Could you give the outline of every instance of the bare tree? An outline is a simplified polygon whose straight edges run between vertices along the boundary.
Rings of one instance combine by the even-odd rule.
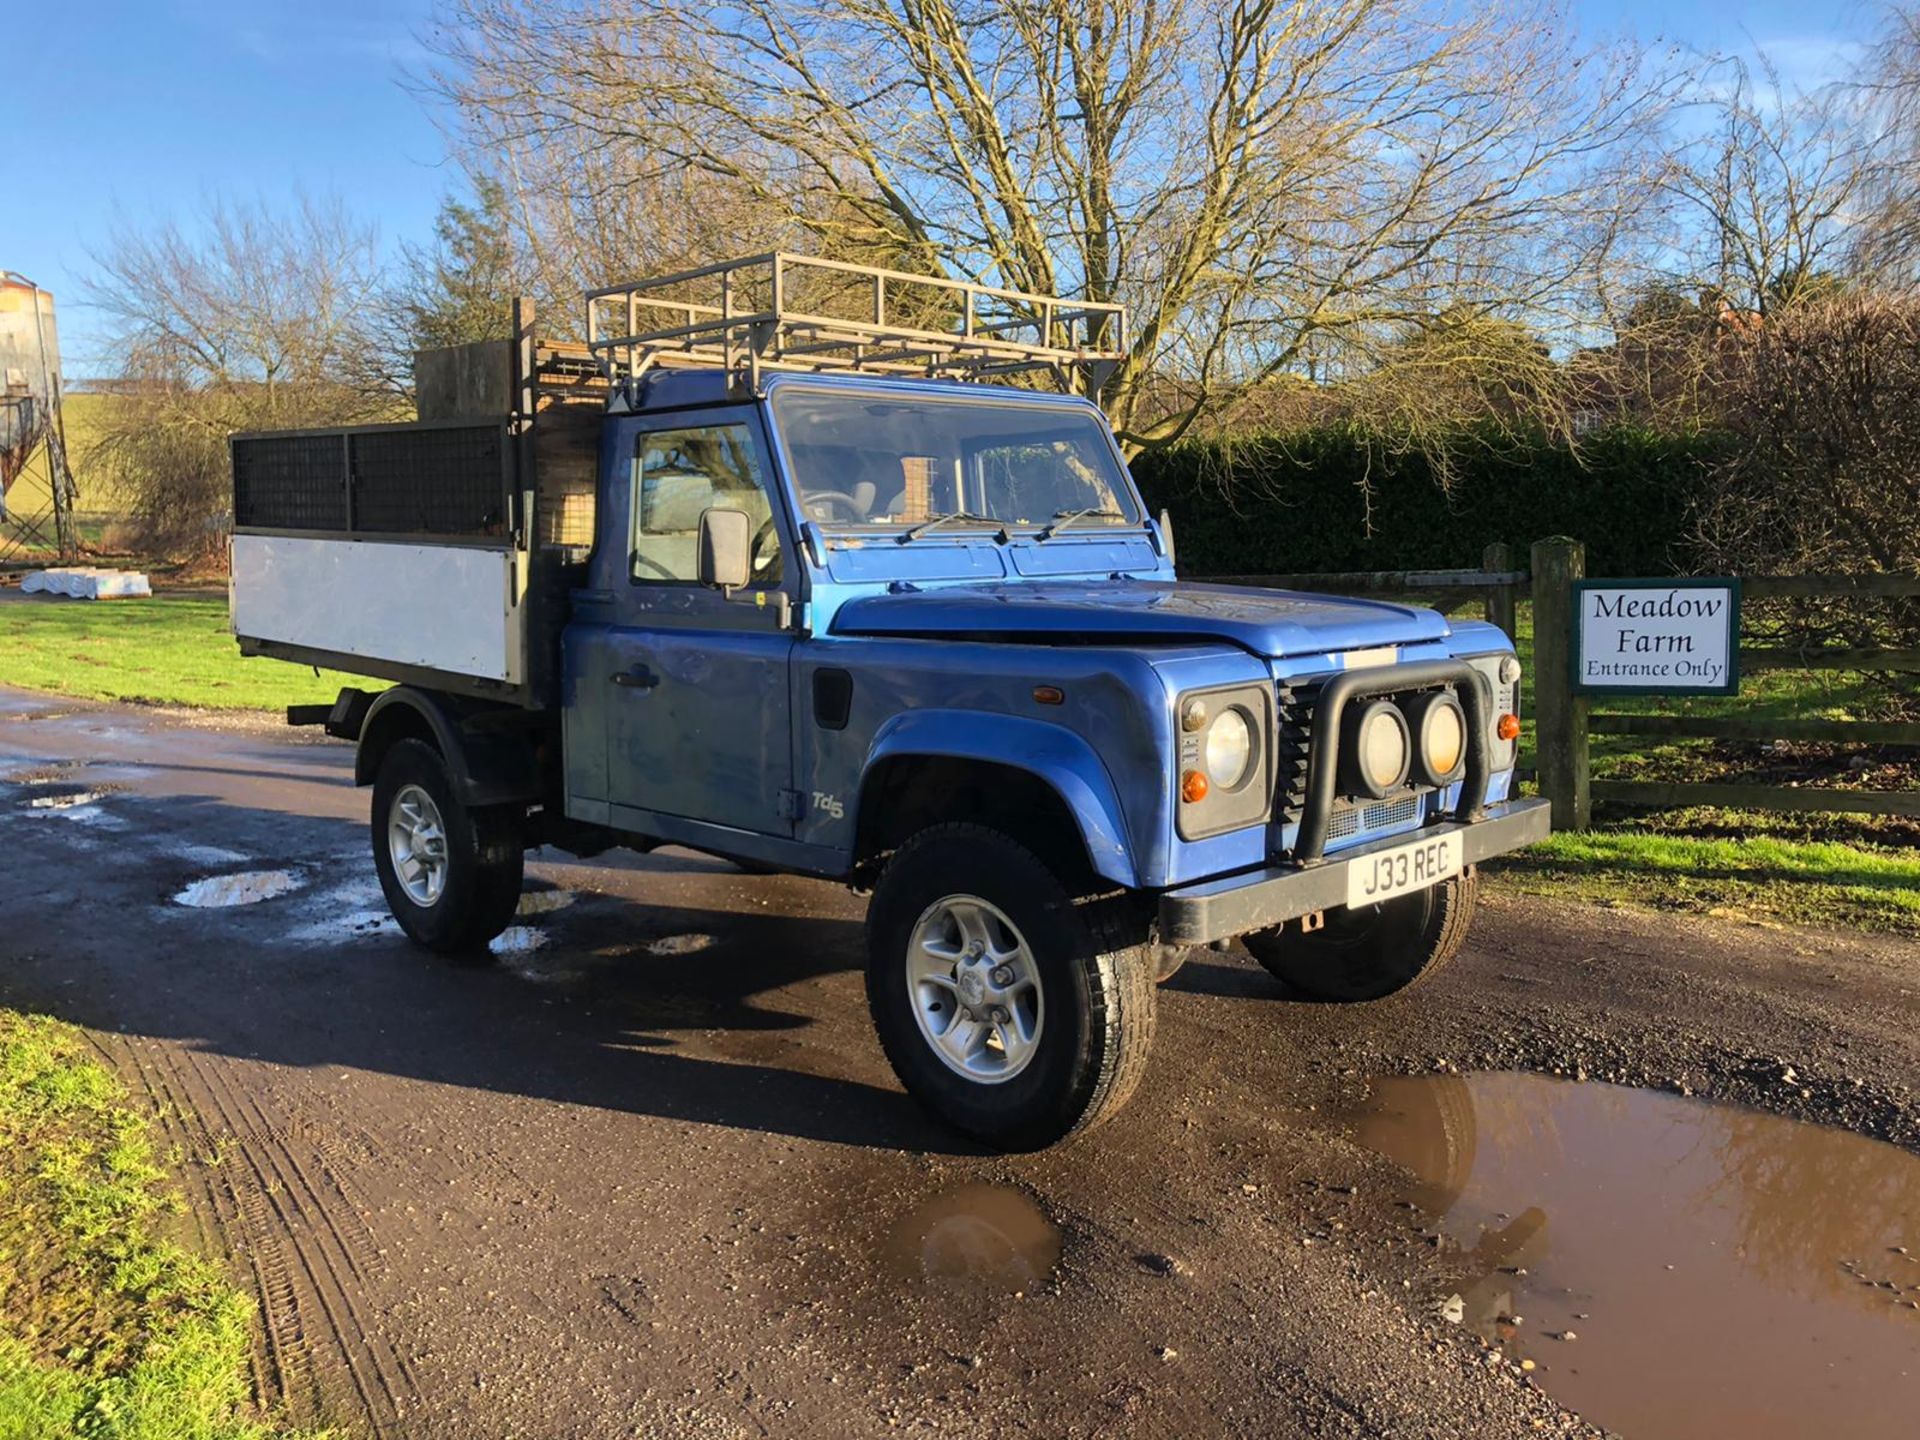
[[[1853,97],[1866,119],[1877,127],[1880,148],[1876,163],[1870,170],[1865,200],[1854,235],[1854,257],[1857,268],[1882,288],[1910,289],[1920,280],[1920,10],[1909,5],[1890,8]]]
[[[1744,61],[1726,58],[1704,68],[1695,100],[1677,120],[1684,134],[1660,187],[1672,203],[1668,240],[1654,264],[1666,281],[1695,291],[1733,322],[1830,293],[1850,267],[1855,222],[1875,168],[1875,136],[1851,91],[1836,85],[1808,93],[1788,90],[1771,62],[1762,56],[1758,77]]]
[[[1631,53],[1581,50],[1551,6],[1347,0],[1316,6],[1253,0],[751,0],[713,8],[650,0],[445,0],[432,40],[443,59],[428,84],[451,103],[474,160],[498,165],[534,220],[591,215],[597,233],[574,237],[620,267],[666,238],[697,242],[705,259],[749,240],[794,239],[824,253],[886,256],[906,268],[1130,305],[1135,322],[1124,365],[1104,395],[1124,439],[1136,447],[1175,440],[1229,396],[1284,375],[1369,375],[1392,361],[1410,329],[1466,312],[1561,330],[1568,302],[1608,261],[1623,211],[1648,190],[1621,177],[1661,98]],[[600,228],[625,193],[644,202],[623,228]]]
[[[104,315],[125,382],[109,407],[95,454],[129,497],[140,540],[161,553],[196,557],[217,552],[228,495],[227,437],[234,432],[393,417],[394,401],[369,372],[369,321],[380,281],[374,232],[335,202],[304,200],[283,214],[260,206],[209,202],[187,226],[171,218],[144,227],[122,219],[95,260],[85,297]]]
[[[1717,397],[1721,423],[1739,437],[1700,498],[1696,543],[1703,560],[1723,573],[1920,574],[1920,405],[1920,300],[1848,294],[1776,312],[1766,324],[1736,336],[1726,349]],[[1778,603],[1772,607],[1788,639],[1797,644],[1911,648],[1920,643],[1920,601],[1848,599]],[[1910,675],[1880,676],[1889,699],[1906,715],[1920,712]]]

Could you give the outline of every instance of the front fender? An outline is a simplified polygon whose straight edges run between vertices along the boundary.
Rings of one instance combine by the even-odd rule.
[[[1045,782],[1059,795],[1078,828],[1094,872],[1120,886],[1136,889],[1137,873],[1117,792],[1102,760],[1084,738],[1065,727],[1023,717],[960,710],[916,709],[891,717],[876,734],[863,771],[863,781],[881,762],[900,757],[946,758],[996,764],[1027,771]]]

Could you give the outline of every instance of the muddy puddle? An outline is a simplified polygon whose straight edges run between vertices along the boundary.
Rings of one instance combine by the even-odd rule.
[[[890,1271],[900,1280],[945,1291],[989,1296],[1031,1294],[1049,1281],[1060,1263],[1063,1245],[1061,1232],[1032,1198],[1012,1187],[976,1182],[946,1190],[899,1219],[887,1238],[885,1260]]]
[[[104,792],[95,790],[75,790],[61,793],[44,793],[31,796],[25,802],[30,811],[45,813],[66,811],[93,806],[103,797]]]
[[[28,786],[28,793],[16,800],[20,811],[32,817],[60,819],[82,825],[108,829],[124,829],[126,822],[102,809],[99,803],[111,793],[111,787],[86,788],[37,776]]]
[[[705,934],[688,933],[665,936],[647,943],[643,947],[647,954],[659,957],[672,957],[693,954],[709,948],[714,944],[713,936]]]
[[[245,872],[208,877],[192,882],[173,896],[174,903],[187,908],[204,909],[228,908],[255,904],[277,898],[299,888],[302,882],[290,872],[283,870]]]
[[[489,949],[494,955],[503,957],[527,955],[543,948],[550,942],[546,932],[535,927],[523,925],[510,925],[489,943]]]
[[[1597,1423],[1641,1440],[1766,1440],[1829,1435],[1858,1440],[1914,1436],[1920,1415],[1920,1160],[1896,1148],[1839,1131],[1659,1093],[1513,1073],[1380,1078],[1366,1106],[1350,1118],[1355,1137],[1419,1177],[1406,1197],[1458,1243],[1468,1268],[1437,1313],[1478,1330],[1557,1398]]]

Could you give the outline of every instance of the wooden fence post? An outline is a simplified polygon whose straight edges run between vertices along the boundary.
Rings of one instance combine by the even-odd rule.
[[[1511,637],[1515,635],[1517,619],[1516,613],[1517,607],[1514,588],[1510,585],[1489,587],[1486,596],[1486,619]],[[1482,569],[1494,573],[1510,573],[1513,569],[1511,546],[1503,542],[1497,542],[1487,545],[1483,552]]]
[[[1562,536],[1536,542],[1530,551],[1534,642],[1533,688],[1536,749],[1540,792],[1551,801],[1555,829],[1584,831],[1590,827],[1591,809],[1586,698],[1572,692],[1573,627],[1577,622],[1572,603],[1572,582],[1584,578],[1584,544]]]

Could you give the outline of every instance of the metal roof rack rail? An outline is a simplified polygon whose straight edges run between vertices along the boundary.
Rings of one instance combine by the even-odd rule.
[[[850,372],[978,381],[1021,375],[1046,375],[1061,387],[1096,394],[1122,358],[1125,306],[1037,295],[970,282],[776,252],[586,292],[587,344],[617,391],[657,366],[716,366],[742,375],[754,390],[767,371]]]

